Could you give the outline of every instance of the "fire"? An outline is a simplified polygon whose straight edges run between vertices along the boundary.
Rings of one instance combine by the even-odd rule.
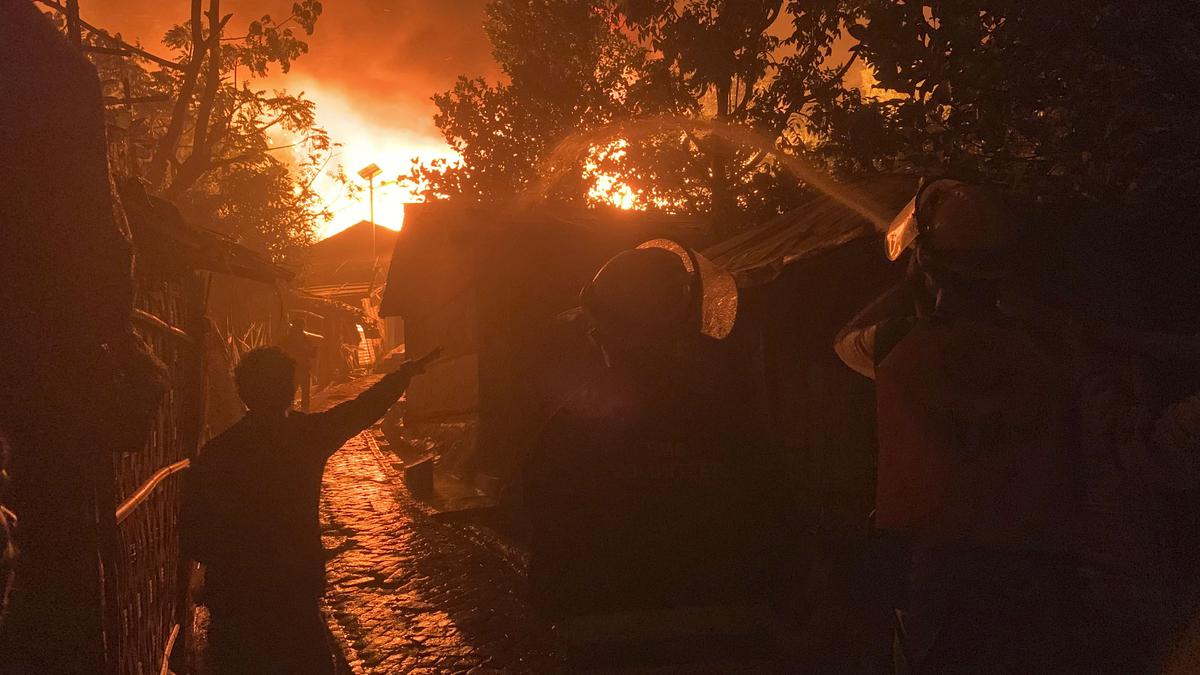
[[[614,174],[602,173],[597,173],[594,182],[588,193],[588,197],[594,202],[610,205],[622,209],[629,210],[635,208],[637,196],[632,188],[620,180],[620,177]]]
[[[607,160],[618,161],[626,155],[627,140],[619,139],[605,145],[594,147],[584,165],[585,174],[593,181],[588,193],[588,200],[594,204],[608,205],[627,210],[644,207],[638,205],[638,194],[633,188],[621,180],[620,175],[600,170],[601,164]]]
[[[357,110],[349,100],[310,81],[303,81],[293,85],[316,104],[317,123],[327,131],[334,142],[340,145],[312,186],[333,216],[322,228],[317,237],[324,239],[370,217],[370,207],[367,183],[357,176],[357,171],[371,163],[377,164],[384,172],[375,180],[374,201],[375,223],[398,231],[404,223],[404,204],[419,202],[421,198],[396,180],[399,175],[407,173],[414,160],[425,162],[436,159],[459,160],[458,156],[441,139],[426,136],[402,127],[382,124]],[[336,179],[339,170],[362,190],[351,196],[345,186]]]
[[[349,99],[310,81],[297,81],[293,86],[316,104],[317,124],[325,129],[339,147],[313,183],[313,188],[320,197],[322,206],[332,213],[331,219],[321,227],[317,238],[325,239],[363,220],[370,220],[370,206],[367,182],[358,177],[357,171],[374,162],[384,171],[376,180],[374,201],[375,223],[398,231],[403,225],[405,204],[421,202],[423,198],[409,187],[397,181],[397,177],[408,172],[414,161],[425,163],[439,158],[458,163],[462,158],[447,146],[443,140],[401,127],[382,124],[357,110]],[[587,195],[590,203],[626,209],[646,208],[639,201],[639,194],[617,174],[600,168],[608,160],[619,160],[625,155],[626,141],[619,140],[594,148],[583,168],[591,184]],[[352,194],[338,178],[339,172],[358,189]],[[272,139],[281,144],[293,140],[282,138]]]

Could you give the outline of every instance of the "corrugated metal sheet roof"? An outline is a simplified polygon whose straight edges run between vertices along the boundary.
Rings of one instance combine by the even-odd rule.
[[[272,262],[264,256],[222,234],[187,223],[175,205],[169,201],[146,194],[144,186],[139,181],[131,180],[122,185],[120,195],[133,235],[135,247],[144,261],[229,274],[269,284],[279,281],[290,281],[294,276],[293,272]]]

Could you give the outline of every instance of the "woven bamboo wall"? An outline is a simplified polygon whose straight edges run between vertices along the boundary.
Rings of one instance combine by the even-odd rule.
[[[178,526],[182,473],[167,474],[118,524],[119,555],[116,562],[118,627],[116,625],[118,671],[123,675],[158,673],[184,602]],[[167,366],[171,385],[144,451],[115,458],[115,484],[118,504],[126,501],[160,472],[193,456],[200,394],[197,343],[150,320],[134,321],[135,328]],[[139,274],[136,302],[137,308],[169,326],[185,330],[196,326],[203,308],[191,276],[175,277],[142,270]]]

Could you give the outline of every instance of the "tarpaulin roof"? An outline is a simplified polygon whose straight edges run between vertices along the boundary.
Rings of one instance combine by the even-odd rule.
[[[435,306],[446,303],[472,285],[479,268],[493,265],[496,257],[520,255],[534,265],[544,260],[552,268],[561,256],[578,257],[590,250],[600,256],[592,270],[615,252],[661,236],[674,239],[698,248],[708,243],[710,229],[706,218],[614,209],[588,209],[541,206],[530,209],[506,211],[495,207],[447,202],[436,202],[407,206],[405,226],[397,237],[381,308],[381,316],[402,316],[416,305]]]
[[[309,311],[325,317],[338,316],[364,325],[376,323],[361,308],[329,298],[323,297],[301,290],[285,287],[282,291],[289,307]]]
[[[754,286],[770,282],[788,265],[859,238],[880,236],[870,221],[849,207],[827,195],[821,194],[801,206],[706,249],[704,255],[731,273],[741,287]],[[887,217],[899,211],[912,196],[917,186],[917,178],[906,176],[887,176],[850,185],[851,189]],[[880,256],[884,255],[881,243]]]

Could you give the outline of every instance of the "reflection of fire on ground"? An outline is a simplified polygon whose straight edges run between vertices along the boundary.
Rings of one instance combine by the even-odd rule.
[[[435,672],[562,672],[561,649],[550,630],[524,600],[522,572],[506,555],[458,525],[432,516],[399,486],[396,474],[386,466],[367,432],[351,440],[329,460],[322,497],[322,521],[326,545],[336,547],[326,566],[329,588],[324,600],[331,626],[356,673]]]
[[[414,434],[411,429],[402,431],[405,398],[401,399],[382,421],[383,439],[375,439],[385,459],[400,474],[413,469],[420,471],[432,468],[432,491],[419,496],[430,512],[442,513],[484,508],[494,505],[494,500],[483,495],[469,483],[436,466],[435,457],[446,452],[447,447],[463,440],[443,434],[438,437]],[[378,381],[383,375],[376,374],[361,377],[346,383],[329,387],[313,396],[312,409],[318,412],[353,398]],[[410,487],[410,493],[421,491]],[[416,477],[416,481],[424,481],[424,477]]]

